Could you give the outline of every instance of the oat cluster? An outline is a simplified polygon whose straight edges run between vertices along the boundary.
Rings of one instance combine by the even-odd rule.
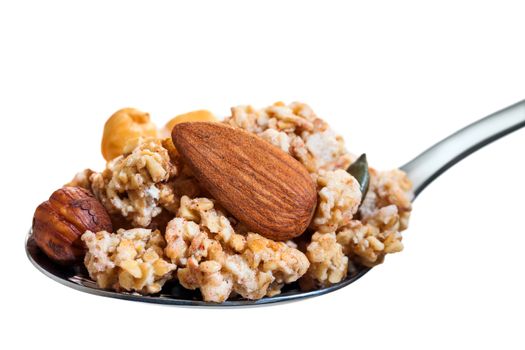
[[[285,151],[301,162],[310,172],[316,172],[322,169],[327,170],[346,169],[354,158],[346,151],[343,138],[332,130],[326,122],[318,117],[309,106],[303,103],[296,102],[286,105],[282,102],[278,102],[264,109],[255,109],[250,106],[238,106],[231,109],[231,116],[226,118],[224,122],[236,127],[240,127],[257,135]]]
[[[163,148],[159,140],[149,138],[130,151],[114,159],[108,163],[106,169],[101,173],[95,173],[90,177],[94,194],[103,204],[107,208],[109,213],[119,213],[137,227],[146,227],[150,224],[152,219],[161,213],[163,207],[169,207],[174,198],[171,188],[167,185],[168,181],[177,174],[177,168],[171,162],[167,150]]]
[[[373,266],[382,262],[386,254],[400,252],[403,248],[401,231],[407,228],[411,207],[411,184],[405,173],[400,170],[379,172],[370,167],[371,184],[367,196],[363,199],[357,180],[345,171],[355,158],[345,148],[343,139],[332,130],[325,121],[316,116],[309,106],[296,102],[286,106],[280,102],[263,109],[255,109],[250,106],[232,107],[232,115],[224,121],[256,134],[295,157],[310,171],[318,186],[318,206],[310,227],[314,232],[305,250],[310,262],[310,267],[302,283],[307,288],[316,288],[339,282],[346,277],[349,265],[358,264]]]
[[[222,211],[216,208],[212,200],[205,198],[191,199],[183,196],[177,217],[168,223],[166,230],[167,245],[165,252],[172,262],[180,266],[177,274],[180,284],[189,289],[200,289],[204,299],[219,302],[226,300],[233,293],[238,294],[247,299],[257,299],[278,294],[283,285],[298,280],[307,270],[309,266],[308,260],[302,252],[281,242],[276,242],[265,238],[255,233],[240,234],[236,233],[229,220]]]
[[[318,203],[316,212],[310,226],[314,230],[324,233],[335,232],[341,227],[349,223],[358,210],[362,195],[360,190],[358,181],[346,171],[341,169],[331,171],[320,170],[317,177],[318,197]]]
[[[410,182],[404,173],[398,170],[382,172],[371,171],[371,188],[360,210],[361,220],[353,220],[339,230],[337,234],[337,240],[343,247],[346,254],[353,257],[353,261],[370,267],[382,262],[386,254],[399,252],[403,250],[402,237],[401,232],[407,228],[411,208],[410,199]]]
[[[198,181],[184,165],[170,140],[141,139],[107,164],[106,169],[100,173],[89,170],[79,173],[70,184],[90,189],[112,216],[117,233],[87,231],[82,238],[88,248],[85,264],[92,278],[103,288],[149,294],[159,292],[165,282],[172,279],[188,289],[199,290],[205,301],[222,302],[233,296],[255,299],[278,294],[284,285],[297,281],[305,289],[324,287],[342,281],[357,265],[372,266],[383,262],[386,254],[400,252],[403,248],[401,232],[407,228],[411,209],[411,183],[402,170],[380,171],[370,168],[370,187],[364,199],[358,181],[345,170],[357,158],[347,151],[342,137],[335,132],[305,104],[296,102],[288,105],[279,102],[262,109],[245,106],[234,107],[224,123],[247,130],[287,152],[304,165],[317,185],[318,201],[316,210],[307,232],[294,241],[277,242],[250,231],[217,204],[211,196],[200,189]]]
[[[172,278],[176,265],[169,262],[165,259],[164,250],[166,243],[160,231],[152,231],[148,229],[136,228],[128,230],[118,230],[116,234],[103,231],[95,233],[87,231],[83,234],[82,239],[85,243],[88,250],[85,257],[85,265],[91,277],[102,288],[107,288],[119,291],[123,290],[145,294],[158,293],[166,281]]]
[[[131,146],[129,151],[107,163],[106,169],[100,173],[87,169],[77,174],[68,185],[82,187],[92,191],[117,223],[128,222],[133,227],[157,227],[156,218],[163,213],[177,213],[181,195],[196,196],[201,190],[192,175],[188,174],[186,169],[177,164],[169,154],[169,150],[165,147],[163,142],[157,139],[147,139],[139,141],[135,148]]]

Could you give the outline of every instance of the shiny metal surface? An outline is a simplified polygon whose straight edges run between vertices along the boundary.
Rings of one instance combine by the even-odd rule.
[[[466,157],[489,144],[521,128],[525,127],[525,100],[524,100],[494,113],[467,126],[444,139],[420,154],[412,160],[401,167],[401,169],[408,173],[413,185],[413,190],[416,197],[428,185],[451,167]]]
[[[25,247],[28,258],[35,267],[45,275],[58,282],[73,289],[92,294],[107,297],[134,301],[170,305],[193,307],[248,307],[295,301],[322,295],[338,290],[354,282],[367,273],[371,269],[363,268],[350,275],[342,282],[323,289],[306,292],[302,292],[296,284],[286,285],[281,294],[273,297],[266,297],[259,300],[231,299],[221,304],[203,301],[198,292],[183,289],[177,282],[166,283],[159,295],[145,296],[135,293],[116,292],[102,289],[97,286],[95,282],[90,279],[86,270],[83,265],[72,267],[60,266],[49,259],[35,244],[30,231],[26,238]]]

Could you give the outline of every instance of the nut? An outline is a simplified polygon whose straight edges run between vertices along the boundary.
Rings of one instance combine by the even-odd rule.
[[[170,157],[175,158],[177,157],[178,153],[172,141],[171,136],[172,131],[174,126],[181,123],[188,122],[218,122],[217,118],[210,112],[206,110],[198,110],[179,115],[173,118],[161,129],[160,134],[164,138],[163,142],[163,146],[169,151]]]
[[[62,264],[68,264],[80,260],[85,255],[85,248],[80,238],[83,233],[88,230],[96,232],[104,230],[112,232],[112,227],[110,217],[100,202],[87,190],[80,187],[63,187],[52,194],[49,199],[38,206],[35,212],[33,222],[33,237],[41,250],[51,259]]]
[[[205,110],[198,110],[182,114],[177,116],[168,121],[164,127],[161,131],[162,137],[166,138],[171,136],[172,130],[175,125],[185,122],[218,122],[217,118],[209,111]]]
[[[317,198],[316,186],[304,166],[288,154],[251,133],[219,123],[202,122],[180,123],[173,128],[172,139],[184,162],[188,165],[197,180],[223,207],[252,231],[274,240],[287,240],[301,235],[306,229],[312,218],[316,206]]]
[[[102,154],[106,161],[109,161],[124,153],[127,144],[135,141],[139,138],[144,138],[157,137],[157,128],[150,120],[149,114],[133,108],[124,108],[114,113],[105,123],[101,148]]]

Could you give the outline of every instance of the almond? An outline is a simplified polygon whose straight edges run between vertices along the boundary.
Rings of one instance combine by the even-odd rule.
[[[203,187],[227,210],[251,230],[273,240],[287,240],[301,235],[307,228],[312,218],[316,205],[317,196],[316,187],[305,167],[287,153],[249,132],[220,123],[202,122],[178,123],[172,130],[172,139],[182,158],[192,171]]]

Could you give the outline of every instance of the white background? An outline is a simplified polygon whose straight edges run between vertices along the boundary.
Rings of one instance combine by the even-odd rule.
[[[519,3],[439,2],[432,6],[416,2],[272,2],[190,1],[179,4],[113,2],[3,1],[0,6],[0,28],[1,212],[1,285],[0,294],[1,348],[112,348],[244,348],[399,349],[426,348],[524,348],[525,302],[524,262],[525,130],[521,130],[471,156],[438,179],[415,202],[411,226],[404,236],[405,251],[392,257],[361,280],[343,290],[319,298],[285,305],[252,309],[220,310],[176,308],[127,302],[87,295],[65,287],[40,274],[26,259],[22,244],[36,206],[78,171],[87,167],[101,169],[104,165],[99,146],[103,123],[113,111],[129,105],[148,111],[159,126],[176,114],[205,107],[224,117],[233,105],[249,103],[261,107],[278,100],[306,102],[346,138],[348,148],[354,153],[367,152],[371,165],[384,169],[399,166],[435,142],[468,123],[525,98],[525,21]]]

